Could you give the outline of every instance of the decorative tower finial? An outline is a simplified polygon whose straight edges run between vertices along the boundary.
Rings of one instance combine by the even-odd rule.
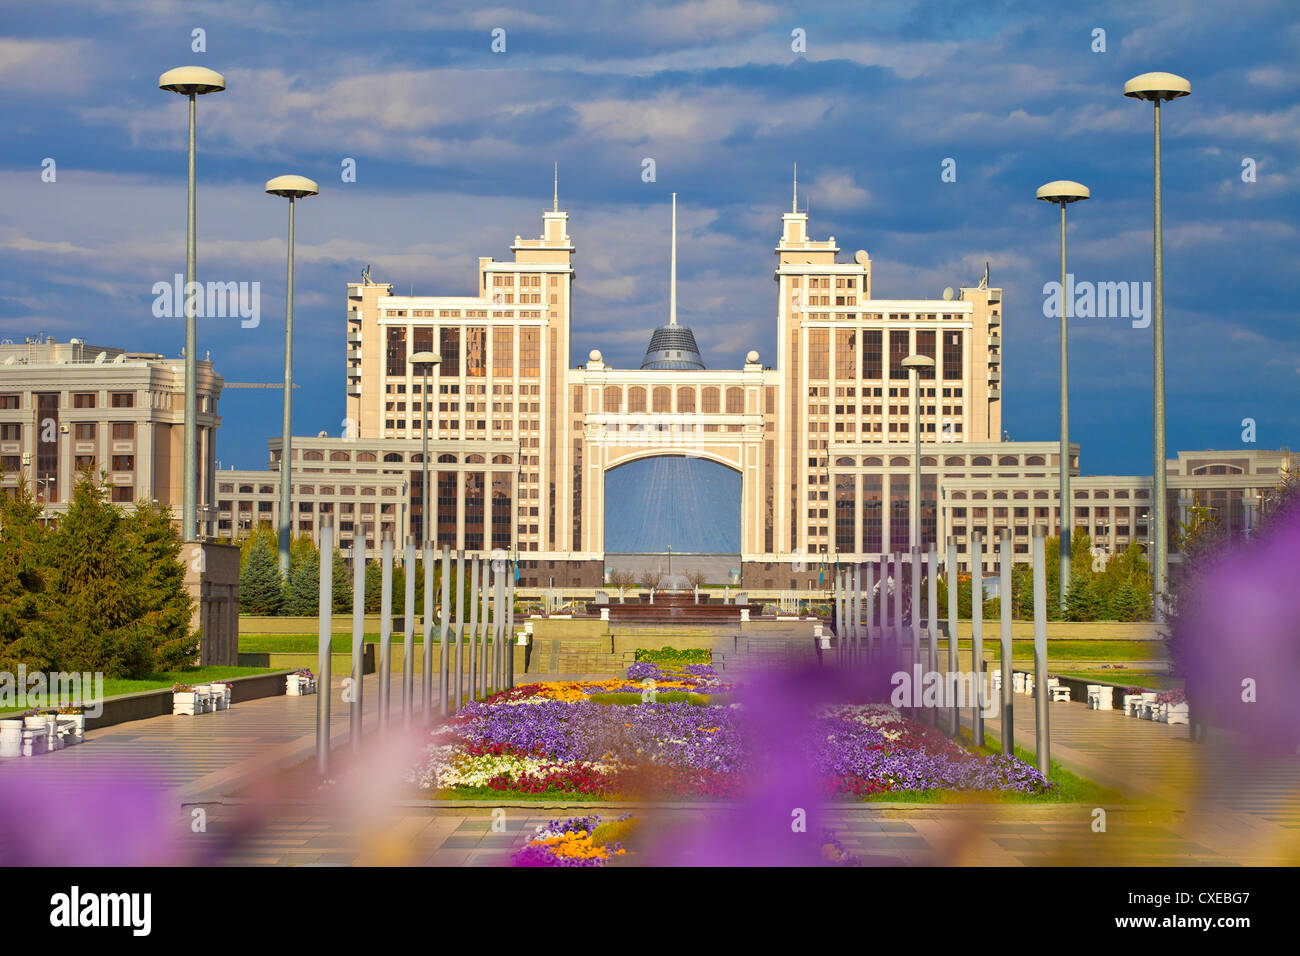
[[[672,195],[672,223],[670,281],[670,311],[669,322],[670,326],[677,326],[677,306],[676,302],[677,280],[676,255],[676,194],[675,191]]]
[[[553,211],[558,212],[558,162],[556,160],[554,170],[554,184],[553,207]]]
[[[797,161],[794,165],[793,188],[792,209],[792,213],[797,213]]]

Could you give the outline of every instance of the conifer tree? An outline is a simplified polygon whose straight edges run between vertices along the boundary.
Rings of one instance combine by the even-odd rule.
[[[320,584],[319,561],[304,558],[292,565],[289,580],[284,593],[283,613],[292,616],[317,616],[319,612],[319,590]]]
[[[240,575],[240,611],[247,614],[268,615],[279,614],[283,604],[283,587],[275,555],[268,539],[260,535],[252,544]]]
[[[196,665],[199,645],[198,635],[189,629],[195,605],[185,585],[185,559],[198,560],[198,556],[182,554],[182,541],[171,521],[170,509],[155,503],[142,500],[123,522],[130,564],[122,571],[123,584],[134,591],[139,615],[139,623],[150,635],[153,646],[155,669],[168,671]]]

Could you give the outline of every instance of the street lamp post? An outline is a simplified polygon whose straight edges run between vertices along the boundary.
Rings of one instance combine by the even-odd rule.
[[[1041,186],[1036,193],[1037,199],[1060,205],[1060,282],[1061,286],[1060,345],[1060,442],[1059,459],[1060,499],[1058,511],[1060,518],[1059,569],[1059,604],[1064,612],[1070,573],[1073,506],[1070,494],[1070,476],[1067,323],[1069,305],[1066,294],[1066,205],[1090,198],[1090,191],[1086,186],[1072,181],[1054,181]]]
[[[1165,429],[1162,202],[1161,179],[1161,137],[1160,126],[1162,102],[1191,94],[1188,79],[1169,73],[1153,72],[1139,75],[1126,82],[1123,94],[1128,97],[1151,101],[1154,108],[1153,312],[1153,401],[1154,459],[1151,528],[1149,535],[1149,551],[1153,576],[1153,609],[1157,622],[1164,619],[1161,597],[1167,582],[1168,554]]]
[[[914,485],[909,496],[910,502],[910,519],[909,524],[910,548],[919,548],[921,544],[920,518],[921,482],[921,434],[919,377],[922,369],[934,369],[936,360],[928,356],[913,353],[900,363],[909,371],[910,383],[913,399],[913,420],[914,448],[913,477]]]
[[[189,66],[169,70],[159,77],[159,89],[185,95],[188,99],[188,160],[186,282],[184,301],[185,317],[185,380],[183,442],[182,540],[197,539],[197,484],[198,462],[197,431],[197,321],[195,296],[191,294],[196,278],[196,96],[225,90],[226,84],[222,75],[205,67]]]
[[[265,186],[267,194],[289,198],[286,309],[283,409],[280,479],[279,567],[282,577],[287,580],[289,573],[291,524],[291,450],[293,325],[295,200],[318,194],[317,184],[312,180],[296,175],[286,175],[270,179]]]
[[[419,351],[410,356],[409,363],[422,372],[422,405],[421,426],[422,448],[422,521],[423,537],[426,543],[433,542],[433,530],[430,524],[431,499],[428,436],[429,396],[429,375],[432,368],[440,364],[440,355],[431,351]]]

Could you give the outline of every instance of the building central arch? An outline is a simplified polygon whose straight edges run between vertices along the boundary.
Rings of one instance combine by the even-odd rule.
[[[613,465],[604,473],[604,540],[606,553],[688,553],[740,555],[741,549],[742,475],[734,466],[699,456],[679,454],[655,454]]]

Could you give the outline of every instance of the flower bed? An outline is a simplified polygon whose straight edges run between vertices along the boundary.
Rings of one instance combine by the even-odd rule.
[[[612,824],[601,824],[599,815],[593,814],[564,821],[554,820],[536,828],[534,835],[526,846],[514,854],[511,862],[516,866],[602,866],[614,858],[625,855],[626,849],[611,836],[624,833],[632,819],[631,813],[621,816]]]
[[[597,702],[603,695],[642,688],[614,680],[527,685],[466,706],[436,733],[423,762],[409,777],[420,789],[447,796],[539,795],[609,800],[637,796],[661,799],[726,799],[740,797],[766,766],[767,742],[753,739],[741,705],[687,701],[646,701],[623,707]],[[907,719],[891,706],[873,704],[827,706],[812,715],[794,743],[804,762],[827,793],[861,800],[878,794],[937,790],[1037,794],[1052,788],[1034,767],[1011,756],[979,756],[950,741],[934,728]],[[708,673],[666,681],[711,689],[731,689]]]

